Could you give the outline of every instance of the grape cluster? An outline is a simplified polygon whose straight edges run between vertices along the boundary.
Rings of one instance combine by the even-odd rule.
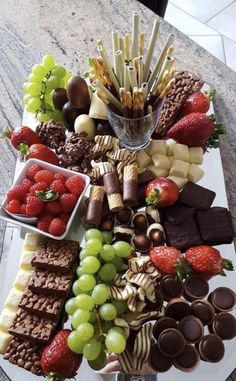
[[[60,110],[55,109],[52,97],[54,90],[58,88],[64,88],[72,74],[66,70],[63,66],[56,63],[54,57],[51,55],[45,55],[42,60],[42,64],[35,64],[32,69],[32,71],[28,78],[28,82],[24,82],[23,88],[24,94],[23,101],[26,106],[27,112],[34,113],[39,122],[46,122],[52,119],[55,121],[63,121],[63,117]]]
[[[68,345],[70,349],[76,353],[83,354],[88,361],[90,367],[96,370],[102,369],[106,363],[106,352],[112,352],[119,354],[125,350],[127,337],[125,331],[120,327],[115,326],[114,320],[126,311],[127,307],[126,301],[116,300],[111,300],[108,291],[107,284],[111,285],[114,284],[114,277],[123,267],[123,259],[130,256],[132,248],[127,242],[119,241],[112,245],[108,243],[110,239],[109,233],[100,231],[96,229],[91,229],[86,232],[85,237],[86,244],[84,248],[80,253],[81,264],[77,269],[78,278],[74,283],[72,288],[75,296],[67,301],[65,308],[67,313],[72,316],[72,324],[73,330],[68,337]]]

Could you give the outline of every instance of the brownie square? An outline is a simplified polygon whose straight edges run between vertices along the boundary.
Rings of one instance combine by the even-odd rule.
[[[196,184],[188,182],[185,186],[181,192],[180,191],[179,201],[182,203],[199,210],[205,210],[210,208],[215,198],[216,194],[216,193],[208,189]]]
[[[161,210],[161,217],[162,221],[167,221],[173,224],[178,224],[182,223],[187,219],[194,215],[195,213],[195,209],[178,202],[173,205],[165,208],[159,208],[163,210]]]

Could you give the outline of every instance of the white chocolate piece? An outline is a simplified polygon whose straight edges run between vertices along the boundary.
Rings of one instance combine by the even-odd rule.
[[[182,189],[188,182],[188,180],[189,179],[180,177],[174,176],[168,176],[168,178],[176,183],[176,185],[180,188],[178,189]]]
[[[176,142],[171,140],[167,140],[166,145],[166,155],[168,156],[172,156],[174,155],[173,150],[174,145],[175,147]]]
[[[89,116],[90,118],[107,120],[108,118],[106,108],[104,103],[98,95],[96,90],[93,94],[92,96],[91,103],[89,111]]]
[[[156,167],[164,169],[169,170],[171,165],[170,162],[169,158],[167,156],[160,154],[154,154],[156,155],[152,156],[152,160],[154,164]]]
[[[204,172],[198,165],[194,164],[190,164],[190,165],[187,177],[190,182],[196,183],[203,177],[204,173]]]
[[[198,164],[202,164],[203,160],[203,148],[201,147],[190,147],[189,150],[189,162],[191,163]]]
[[[166,142],[163,140],[152,140],[149,145],[145,152],[147,152],[149,156],[154,156],[152,155],[159,154],[166,155]]]
[[[30,270],[34,269],[33,268],[31,264],[31,262],[35,255],[35,251],[23,251],[21,255],[20,260],[19,267],[23,269]]]
[[[15,279],[13,286],[20,290],[24,291],[26,288],[33,273],[33,271],[29,271],[21,269],[20,268]]]
[[[22,298],[23,293],[24,292],[19,290],[14,287],[13,287],[8,295],[8,296],[5,303],[5,307],[12,308],[10,309],[17,310],[19,304]]]
[[[16,315],[16,311],[13,311],[7,308],[4,308],[1,313],[0,318],[0,330],[5,332],[9,332],[8,331],[11,326]]]
[[[156,166],[151,166],[153,167],[149,167],[149,168],[153,174],[157,177],[167,177],[169,173],[169,171],[167,169],[155,167]]]
[[[96,130],[96,126],[94,121],[89,115],[85,114],[80,114],[75,120],[74,125],[74,129],[76,133],[86,132],[88,136],[85,138],[88,140],[93,140],[95,136]]]
[[[170,176],[175,176],[185,178],[187,177],[188,172],[190,164],[187,162],[180,160],[174,160],[172,166],[170,170]]]
[[[137,157],[137,164],[139,168],[146,168],[150,165],[152,164],[152,160],[150,156],[143,150],[142,150],[138,152]]]
[[[10,342],[12,338],[12,334],[11,336],[10,334],[6,332],[0,331],[0,354],[4,355]]]
[[[26,233],[23,248],[23,250],[28,251],[35,251],[39,245],[41,241],[42,237],[42,236],[37,233],[33,233],[34,232],[30,233]]]
[[[173,145],[173,154],[175,158],[176,159],[186,161],[188,162],[189,160],[189,149],[187,145],[176,143],[177,144]]]
[[[171,166],[172,166],[175,159],[175,157],[173,156],[169,156],[169,158]]]

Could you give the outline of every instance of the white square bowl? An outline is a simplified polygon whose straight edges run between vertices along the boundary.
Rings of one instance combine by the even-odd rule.
[[[3,209],[7,204],[7,196],[3,201],[0,210],[0,218],[14,224],[36,232],[48,237],[53,238],[51,239],[61,240],[65,238],[71,226],[72,222],[79,207],[81,203],[86,190],[90,183],[90,179],[87,175],[77,172],[72,171],[58,166],[53,165],[43,161],[35,159],[29,159],[25,164],[21,171],[12,185],[13,186],[20,184],[26,177],[26,173],[30,166],[34,164],[38,164],[44,169],[50,170],[54,173],[59,173],[63,175],[68,178],[75,175],[79,175],[84,181],[85,186],[83,191],[79,197],[75,206],[70,216],[68,223],[67,223],[65,232],[60,236],[55,236],[41,230],[34,226],[20,221],[10,217]]]

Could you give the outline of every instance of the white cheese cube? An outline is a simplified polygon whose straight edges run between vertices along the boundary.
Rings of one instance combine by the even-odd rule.
[[[180,160],[174,160],[170,170],[170,176],[175,176],[185,178],[187,177],[188,172],[190,164],[187,162]]]
[[[202,164],[203,160],[203,148],[201,147],[190,147],[189,150],[189,162],[192,163],[198,164]]]
[[[13,311],[7,308],[4,308],[1,313],[0,318],[0,330],[3,331],[7,332],[12,324],[14,319],[16,315],[16,311]]]
[[[188,180],[189,179],[175,176],[169,176],[167,177],[176,183],[176,184],[179,188],[180,189],[181,189],[187,184]]]
[[[198,165],[194,164],[190,164],[190,165],[187,177],[190,182],[196,183],[203,177],[204,173],[204,172]]]
[[[169,158],[167,156],[160,154],[154,154],[156,155],[152,156],[152,160],[154,164],[156,167],[165,169],[169,170],[170,166],[171,166]]]
[[[150,165],[152,164],[152,161],[151,157],[144,151],[142,150],[138,152],[137,159],[136,158],[138,166],[138,167],[142,168],[146,168]]]
[[[10,342],[12,338],[12,334],[11,336],[10,334],[6,332],[0,331],[0,354],[4,355]]]
[[[13,309],[17,310],[19,304],[22,298],[23,292],[24,291],[19,290],[14,287],[13,287],[8,295],[7,300],[6,298],[5,306],[10,308]]]
[[[148,147],[147,147],[146,151],[149,156],[152,156],[156,154],[160,154],[165,155],[166,153],[166,144],[165,140],[152,140]]]
[[[42,237],[41,235],[31,232],[33,233],[26,233],[23,248],[23,250],[28,251],[35,251],[39,245],[41,241]]]
[[[167,140],[166,145],[166,155],[169,156],[173,156],[174,152],[173,154],[173,148],[176,144],[176,142],[172,140]]]
[[[169,171],[167,169],[155,167],[156,166],[153,166],[149,168],[153,174],[157,177],[167,177],[169,173]]]
[[[189,149],[187,145],[176,143],[173,147],[173,154],[175,158],[176,159],[186,161],[188,162],[189,160]]]
[[[18,289],[24,291],[26,288],[33,273],[33,271],[29,271],[21,269],[20,268],[15,279],[13,286],[14,286]]]
[[[31,264],[31,262],[35,255],[35,252],[33,251],[23,251],[21,255],[20,260],[19,267],[23,269],[30,270],[34,269],[33,268]]]

